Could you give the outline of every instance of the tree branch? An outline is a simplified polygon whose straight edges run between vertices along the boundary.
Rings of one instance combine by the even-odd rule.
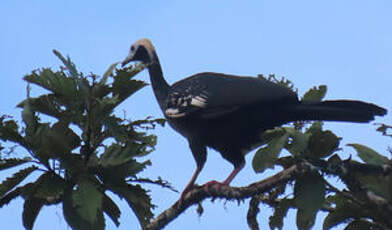
[[[298,163],[270,177],[258,182],[249,185],[245,187],[234,187],[218,185],[214,185],[207,187],[200,186],[192,189],[191,191],[186,194],[180,205],[178,200],[169,208],[161,213],[146,226],[145,225],[144,230],[156,230],[161,229],[191,206],[197,204],[207,198],[221,198],[229,200],[235,200],[240,201],[244,199],[252,197],[252,196],[266,192],[277,186],[288,182],[294,179],[294,178],[311,170],[311,165],[304,163]]]
[[[364,198],[369,202],[373,204],[373,207],[380,209],[381,207],[387,212],[392,210],[391,206],[385,200],[373,193],[369,193],[366,189],[362,188],[351,173],[358,172],[372,174],[381,174],[385,175],[391,173],[391,165],[376,166],[363,164],[349,160],[342,161],[341,159],[328,161],[311,159],[310,161],[303,159],[299,161],[292,161],[287,164],[281,164],[286,169],[270,177],[258,182],[249,185],[245,187],[235,187],[223,186],[218,184],[209,186],[199,186],[194,188],[186,194],[180,205],[179,200],[169,208],[161,213],[146,226],[145,225],[144,230],[156,230],[161,229],[171,222],[191,206],[198,204],[205,199],[210,198],[214,199],[221,198],[228,200],[234,200],[241,201],[247,198],[253,197],[248,213],[248,224],[251,229],[259,229],[256,218],[258,211],[258,205],[260,201],[264,201],[260,197],[254,195],[260,195],[288,182],[303,174],[312,170],[319,170],[330,175],[335,175],[341,178],[355,194],[359,192],[362,198],[352,197],[356,202],[360,201]],[[332,207],[322,207],[326,211],[332,211]],[[335,188],[328,183],[327,184],[331,189]],[[345,193],[336,189],[336,192]]]
[[[259,230],[259,225],[257,221],[257,214],[258,214],[260,210],[259,207],[260,201],[258,197],[259,196],[255,196],[250,199],[249,207],[247,217],[247,221],[248,225],[251,230]]]

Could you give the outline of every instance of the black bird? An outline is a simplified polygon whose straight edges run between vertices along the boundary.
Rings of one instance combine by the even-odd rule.
[[[210,72],[199,73],[179,81],[170,86],[164,79],[161,67],[155,50],[151,42],[147,39],[142,39],[137,41],[131,46],[129,54],[122,64],[123,66],[132,61],[140,61],[147,65],[154,93],[161,109],[170,125],[187,139],[197,166],[194,174],[182,193],[182,197],[191,189],[198,175],[206,162],[207,147],[215,149],[227,160],[234,165],[234,169],[222,184],[228,185],[245,164],[245,154],[263,143],[259,135],[264,131],[289,122],[304,120],[342,121],[355,122],[367,122],[373,120],[375,115],[382,116],[386,114],[387,110],[376,105],[360,101],[346,100],[339,100],[316,102],[300,101],[296,93],[286,88],[261,78],[236,76]]]

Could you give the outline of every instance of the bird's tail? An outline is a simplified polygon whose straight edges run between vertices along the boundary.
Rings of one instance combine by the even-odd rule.
[[[290,113],[289,118],[290,116],[291,121],[300,120],[313,120],[336,121],[365,122],[368,122],[374,119],[375,116],[384,116],[387,112],[387,110],[374,104],[364,102],[360,101],[348,100],[326,100],[328,101],[316,102],[311,102],[303,101],[291,108],[285,107],[289,110],[284,109],[286,113]]]

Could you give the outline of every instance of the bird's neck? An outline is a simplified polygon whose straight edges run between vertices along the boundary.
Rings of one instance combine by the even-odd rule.
[[[159,104],[161,109],[164,109],[165,100],[166,100],[168,94],[169,86],[165,79],[164,79],[162,70],[160,64],[160,63],[157,57],[155,57],[155,60],[149,65],[148,69],[150,77],[151,84],[156,98]]]

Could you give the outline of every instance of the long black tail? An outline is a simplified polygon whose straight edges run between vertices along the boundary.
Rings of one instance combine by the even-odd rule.
[[[297,120],[313,120],[336,121],[364,122],[368,122],[374,120],[375,116],[384,116],[387,112],[387,110],[374,104],[364,102],[360,101],[348,100],[329,100],[331,101],[313,102],[309,102],[303,101],[299,104],[287,107],[283,110],[290,114],[289,116],[292,121]]]

